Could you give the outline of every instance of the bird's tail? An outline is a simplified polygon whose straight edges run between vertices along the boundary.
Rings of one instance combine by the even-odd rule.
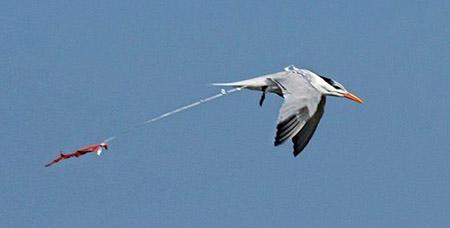
[[[245,83],[237,82],[232,82],[230,83],[213,83],[210,85],[214,86],[229,87],[240,87],[244,86]]]
[[[239,87],[243,87],[248,89],[257,90],[262,90],[262,88],[268,86],[268,82],[269,83],[266,77],[259,77],[255,78],[246,80],[233,82],[227,83],[212,83],[211,85],[215,86],[232,87],[238,88]]]
[[[102,148],[100,147],[96,152],[97,155],[100,156],[102,152]]]

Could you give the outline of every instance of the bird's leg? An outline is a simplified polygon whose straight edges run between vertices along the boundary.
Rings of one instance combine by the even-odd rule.
[[[265,99],[265,92],[264,90],[259,101],[259,105],[261,108]]]
[[[260,99],[259,102],[260,107],[262,107],[263,103],[264,102],[267,88],[267,86],[264,86],[261,88],[263,93],[262,94]]]

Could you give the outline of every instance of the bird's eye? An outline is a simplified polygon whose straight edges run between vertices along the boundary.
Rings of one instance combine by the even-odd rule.
[[[337,85],[333,85],[334,88],[339,90],[343,90],[343,88],[341,88],[341,87]]]
[[[331,79],[323,76],[319,76],[330,85],[337,89],[339,89],[338,85]]]
[[[329,78],[322,76],[320,76],[323,80],[329,84],[329,85],[338,90],[344,90],[345,92],[345,88],[339,83]]]

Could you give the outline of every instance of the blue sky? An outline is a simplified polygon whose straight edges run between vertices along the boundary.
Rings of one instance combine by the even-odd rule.
[[[450,89],[449,16],[449,1],[381,1],[373,2],[351,1],[225,1],[221,2],[201,1],[2,1],[0,9],[0,125],[1,158],[0,163],[0,227],[11,227],[270,227],[444,227],[450,225],[449,106]],[[65,161],[48,169],[43,166],[61,150],[69,151],[91,143],[96,143],[135,124],[217,92],[209,83],[239,80],[278,71],[290,64],[311,69],[335,79],[365,100],[364,106],[339,98],[329,98],[324,116],[313,139],[299,157],[293,158],[290,144],[273,148],[275,124],[281,99],[273,95],[268,96],[263,109],[258,106],[259,93],[248,91],[234,94],[118,137],[102,158],[92,155]]]

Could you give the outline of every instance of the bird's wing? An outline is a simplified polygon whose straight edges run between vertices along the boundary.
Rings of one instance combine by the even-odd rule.
[[[59,161],[66,159],[61,155],[49,163],[44,166],[47,167],[48,167],[56,163],[61,162]]]
[[[97,149],[99,146],[99,144],[96,144],[92,145],[86,146],[77,150],[77,151],[84,152],[90,152]]]
[[[271,79],[282,91],[284,99],[284,102],[281,108],[277,125],[277,131],[275,139],[275,146],[279,145],[288,139],[290,139],[297,135],[306,126],[308,122],[315,114],[322,97],[321,93],[315,89],[303,75],[295,72],[290,72],[282,77],[275,77]],[[307,129],[294,140],[294,154],[298,154],[305,145],[301,146],[302,143],[308,142],[314,130],[310,130],[317,125],[320,116],[317,121],[315,119],[311,124],[312,126]],[[312,123],[316,121],[317,123]]]
[[[327,97],[323,96],[322,97],[316,111],[313,116],[309,119],[300,131],[292,138],[292,142],[294,143],[293,152],[294,156],[297,156],[304,148],[308,143],[312,137],[324,112],[324,107],[326,102],[326,98]]]
[[[62,158],[58,158],[45,165],[45,167],[48,167],[60,161],[61,159],[62,161]]]

